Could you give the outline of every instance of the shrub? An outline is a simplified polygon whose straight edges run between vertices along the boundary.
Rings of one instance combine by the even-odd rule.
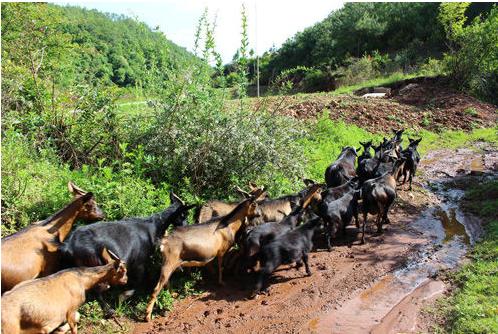
[[[192,67],[189,72],[172,74],[175,78],[163,95],[156,111],[152,126],[141,143],[146,153],[155,157],[155,169],[150,175],[155,182],[165,181],[198,196],[216,196],[227,197],[227,190],[236,184],[244,184],[250,181],[264,183],[271,187],[278,187],[274,175],[281,174],[292,180],[302,177],[304,164],[302,151],[296,142],[304,134],[296,120],[272,114],[265,110],[250,111],[243,100],[239,100],[239,105],[231,110],[226,110],[223,90],[212,89],[208,76],[201,67]]]
[[[355,58],[351,57],[346,60],[346,65],[338,68],[335,74],[339,77],[338,82],[341,86],[345,86],[352,85],[365,81],[372,79],[380,75],[378,68],[378,63],[373,63],[371,56],[366,55],[360,58]]]
[[[453,81],[457,87],[470,90],[473,94],[481,97],[493,103],[498,103],[498,94],[496,94],[498,86],[498,33],[498,8],[494,7],[490,12],[486,18],[476,17],[471,24],[465,25],[466,18],[464,14],[467,4],[457,3],[449,3],[441,5],[440,19],[444,26],[449,40],[453,43],[451,52],[444,57],[449,71]]]
[[[4,135],[2,142],[2,235],[10,234],[26,226],[32,222],[46,218],[60,209],[72,199],[67,189],[67,181],[72,180],[84,189],[95,194],[97,202],[105,212],[108,220],[117,219],[128,216],[140,216],[147,215],[160,211],[169,204],[168,187],[165,183],[156,187],[150,182],[134,176],[132,170],[128,168],[123,168],[119,171],[114,170],[110,167],[92,167],[84,165],[81,170],[70,170],[68,165],[59,165],[56,154],[51,150],[47,149],[36,151],[26,138],[19,133],[9,129]]]

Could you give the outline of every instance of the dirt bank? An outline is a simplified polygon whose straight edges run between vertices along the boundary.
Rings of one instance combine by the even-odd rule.
[[[448,87],[444,81],[425,80],[409,83],[405,86],[395,87],[390,97],[386,98],[365,98],[358,96],[333,96],[327,93],[274,97],[259,100],[253,99],[255,109],[260,108],[262,104],[267,104],[268,108],[281,114],[301,119],[315,118],[327,108],[330,112],[330,118],[334,120],[342,119],[348,123],[353,124],[373,132],[390,132],[391,128],[407,127],[415,129],[420,128],[436,131],[443,129],[457,129],[470,130],[475,127],[489,127],[495,125],[497,120],[497,107],[480,101],[466,94]]]
[[[383,235],[374,235],[374,227],[370,225],[366,245],[359,245],[355,239],[356,229],[349,227],[346,240],[339,240],[331,253],[319,248],[310,255],[312,277],[305,277],[303,272],[283,266],[273,276],[270,295],[251,300],[245,300],[250,292],[251,284],[245,280],[227,277],[227,286],[219,287],[212,281],[206,281],[201,288],[207,292],[175,302],[173,310],[164,317],[157,318],[150,324],[140,323],[135,326],[134,333],[164,333],[169,332],[210,333],[365,333],[370,331],[379,333],[423,331],[428,329],[428,324],[418,315],[421,308],[444,290],[444,283],[437,280],[438,272],[455,266],[461,261],[469,244],[479,235],[479,222],[468,220],[454,205],[456,193],[450,188],[439,189],[440,179],[472,173],[478,175],[498,167],[498,152],[490,150],[480,152],[464,149],[455,151],[445,150],[429,153],[422,162],[418,181],[412,192],[398,190],[399,197],[391,213],[391,222]]]

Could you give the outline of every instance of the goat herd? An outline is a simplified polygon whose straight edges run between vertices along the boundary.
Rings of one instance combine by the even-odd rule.
[[[234,245],[238,245],[236,266],[238,274],[254,270],[259,266],[253,296],[267,289],[270,276],[279,265],[296,263],[297,269],[304,264],[307,274],[311,275],[308,258],[315,232],[324,229],[327,246],[331,251],[331,240],[344,231],[354,217],[359,230],[358,212],[363,212],[360,243],[364,243],[365,227],[368,213],[376,215],[377,232],[381,233],[383,223],[389,223],[388,212],[396,196],[397,181],[403,176],[403,184],[409,178],[410,188],[420,157],[417,151],[418,140],[409,139],[410,144],[404,151],[401,146],[403,130],[394,131],[394,137],[375,147],[372,142],[362,143],[363,153],[358,157],[355,147],[344,147],[338,159],[325,170],[325,185],[304,179],[306,187],[299,193],[270,200],[263,188],[250,183],[249,193],[237,188],[246,198],[237,204],[214,200],[209,201],[196,210],[196,224],[187,225],[188,211],[195,205],[186,205],[175,193],[170,193],[171,204],[166,210],[146,218],[126,218],[119,221],[101,222],[80,226],[70,233],[75,220],[94,221],[105,218],[90,192],[85,192],[69,181],[68,187],[74,198],[68,205],[47,219],[33,224],[1,240],[2,334],[26,333],[77,332],[78,308],[85,300],[86,290],[95,289],[99,295],[112,285],[127,285],[130,289],[122,294],[128,297],[133,294],[135,288],[143,287],[155,248],[159,246],[163,261],[158,282],[147,305],[145,319],[149,322],[156,299],[173,272],[180,267],[203,266],[217,257],[219,283],[223,284],[222,269],[224,256]],[[374,157],[370,153],[370,147],[375,150]],[[167,233],[170,224],[174,229]]]

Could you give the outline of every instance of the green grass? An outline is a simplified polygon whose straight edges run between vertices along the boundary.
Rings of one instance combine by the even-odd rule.
[[[444,148],[448,148],[453,149],[463,147],[474,148],[473,142],[480,141],[488,142],[489,143],[496,147],[498,146],[498,126],[491,128],[478,128],[470,132],[466,132],[457,130],[445,130],[439,133],[432,132],[424,129],[417,131],[413,131],[409,129],[405,131],[403,147],[408,146],[408,141],[407,137],[417,138],[421,137],[423,138],[419,146],[419,152],[423,155],[429,151]]]
[[[373,139],[377,142],[381,141],[381,136],[372,134],[365,130],[354,125],[347,124],[342,121],[333,121],[329,119],[328,111],[322,114],[316,123],[310,122],[309,127],[310,136],[301,141],[305,148],[306,156],[308,161],[306,177],[313,179],[319,182],[323,182],[324,172],[328,165],[338,157],[343,147],[348,146],[360,147],[359,141],[366,141]]]
[[[362,88],[369,87],[388,85],[403,80],[411,79],[420,76],[420,74],[405,74],[400,72],[396,72],[388,76],[376,78],[353,85],[346,86],[342,86],[331,92],[330,92],[333,96],[337,95],[350,94],[357,90]]]
[[[470,255],[472,261],[457,271],[452,277],[453,282],[457,287],[456,292],[447,300],[440,301],[446,318],[446,330],[451,333],[498,333],[498,220],[496,216],[498,209],[498,179],[471,188],[466,191],[464,202],[465,207],[478,214],[489,223],[485,226],[486,234],[483,240],[477,243]]]

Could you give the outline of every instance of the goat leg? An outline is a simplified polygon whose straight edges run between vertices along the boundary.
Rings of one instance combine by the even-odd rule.
[[[378,214],[377,215],[376,221],[377,229],[377,233],[381,234],[382,232],[383,234],[382,225],[382,211],[379,210]]]
[[[364,235],[365,237],[365,228],[366,228],[368,212],[364,211],[363,216],[363,222],[362,231],[361,240],[361,244],[364,244],[365,242]]]
[[[147,305],[146,312],[145,320],[150,323],[153,308],[159,294],[163,288],[166,283],[168,282],[171,275],[174,270],[178,267],[177,263],[168,263],[163,265],[160,278],[155,288]]]
[[[77,319],[78,317],[77,312],[76,310],[72,310],[68,312],[66,316],[67,318],[67,322],[70,328],[71,332],[71,334],[77,334]]]
[[[304,263],[307,275],[309,276],[313,275],[312,274],[309,267],[308,260],[308,254],[304,252],[303,251],[302,259]]]
[[[103,291],[101,290],[99,290],[97,294],[97,299],[99,303],[100,304],[104,314],[104,317],[107,319],[113,318],[116,312],[105,300],[103,296]]]
[[[221,255],[217,257],[218,269],[218,281],[219,285],[223,286],[226,284],[223,282],[222,275],[223,267],[222,269],[223,261],[223,255]]]

